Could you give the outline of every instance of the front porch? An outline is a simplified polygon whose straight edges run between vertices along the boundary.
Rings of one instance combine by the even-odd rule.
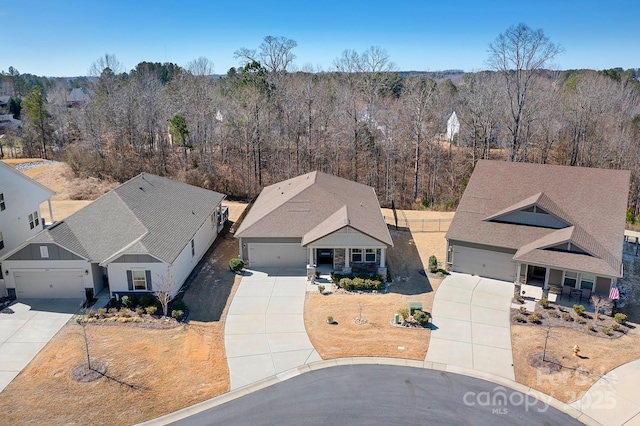
[[[335,272],[346,273],[376,273],[386,276],[387,271],[386,262],[386,247],[366,248],[345,248],[343,247],[331,248],[320,247],[322,248],[309,247],[309,267],[315,267],[315,271],[320,271],[322,274]]]

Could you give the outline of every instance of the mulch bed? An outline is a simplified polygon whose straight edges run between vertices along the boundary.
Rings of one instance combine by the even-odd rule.
[[[527,320],[532,311],[521,315],[528,321],[524,322],[520,322],[513,319],[515,315],[520,315],[519,310],[511,308],[511,323],[520,325],[544,327],[561,327],[568,328],[594,336],[609,339],[617,339],[634,327],[630,324],[619,325],[618,331],[613,330],[614,324],[617,324],[612,317],[604,315],[600,315],[599,319],[595,319],[595,314],[585,312],[582,316],[578,316],[573,309],[561,306],[557,306],[552,304],[546,309],[536,303],[535,312],[540,315],[541,322],[538,325]],[[603,333],[603,328],[609,328],[609,334]],[[589,329],[589,325],[593,326],[593,331]]]
[[[558,373],[562,368],[562,366],[558,360],[547,355],[546,354],[543,361],[543,353],[536,353],[538,354],[531,355],[528,359],[529,365],[545,373],[550,374]]]
[[[91,368],[89,368],[89,364],[85,362],[73,369],[70,373],[71,378],[76,381],[83,382],[89,382],[94,381],[101,378],[106,374],[107,368],[105,364],[97,360],[91,361]]]
[[[183,322],[179,322],[173,318],[163,317],[165,318],[158,318],[146,315],[143,317],[136,317],[140,321],[119,322],[117,317],[109,317],[100,319],[96,318],[90,318],[90,320],[83,323],[89,325],[112,326],[123,326],[143,328],[154,329],[170,329],[179,327],[186,324]],[[83,316],[79,316],[79,318],[84,318]]]

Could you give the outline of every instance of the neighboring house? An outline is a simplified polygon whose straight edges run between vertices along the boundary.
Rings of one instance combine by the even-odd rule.
[[[8,295],[12,298],[64,298],[89,297],[99,292],[108,284],[111,295],[149,292],[166,289],[175,295],[192,270],[211,245],[222,228],[228,212],[220,205],[225,196],[215,192],[152,175],[143,173],[116,188],[67,218],[42,231],[5,256],[2,262]]]
[[[459,133],[460,127],[460,123],[454,110],[449,118],[447,122],[446,140],[449,142],[453,141],[455,136]]]
[[[0,161],[0,259],[28,239],[36,235],[43,229],[44,225],[40,208],[40,204],[47,201],[49,206],[49,213],[52,218],[51,199],[55,192],[37,182],[5,163]],[[0,296],[4,295],[5,291],[4,276],[4,269],[0,263]]]
[[[66,100],[68,107],[76,107],[81,106],[87,103],[90,99],[90,95],[88,89],[81,87],[76,87],[67,95]]]
[[[333,270],[345,272],[362,270],[377,271],[386,275],[386,250],[394,245],[381,211],[377,197],[372,187],[316,171],[265,187],[251,208],[235,235],[239,240],[240,256],[250,268],[278,267],[315,269],[315,265],[326,265]]]
[[[622,255],[630,171],[491,161],[482,160],[477,163],[446,236],[447,242],[447,264],[450,270],[509,281],[542,286],[546,289],[551,285],[587,290],[608,296],[613,281],[622,276]]]

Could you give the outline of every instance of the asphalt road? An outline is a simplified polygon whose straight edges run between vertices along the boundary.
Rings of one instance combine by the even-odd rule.
[[[516,391],[486,381],[441,371],[404,367],[376,365],[354,365],[328,368],[301,375],[192,416],[172,424],[189,426],[206,425],[346,425],[489,425],[493,426],[514,425],[581,425],[578,421],[540,401]]]

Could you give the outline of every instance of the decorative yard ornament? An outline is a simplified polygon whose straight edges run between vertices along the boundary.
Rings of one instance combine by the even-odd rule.
[[[573,348],[573,356],[575,357],[579,357],[580,348],[576,343]]]

